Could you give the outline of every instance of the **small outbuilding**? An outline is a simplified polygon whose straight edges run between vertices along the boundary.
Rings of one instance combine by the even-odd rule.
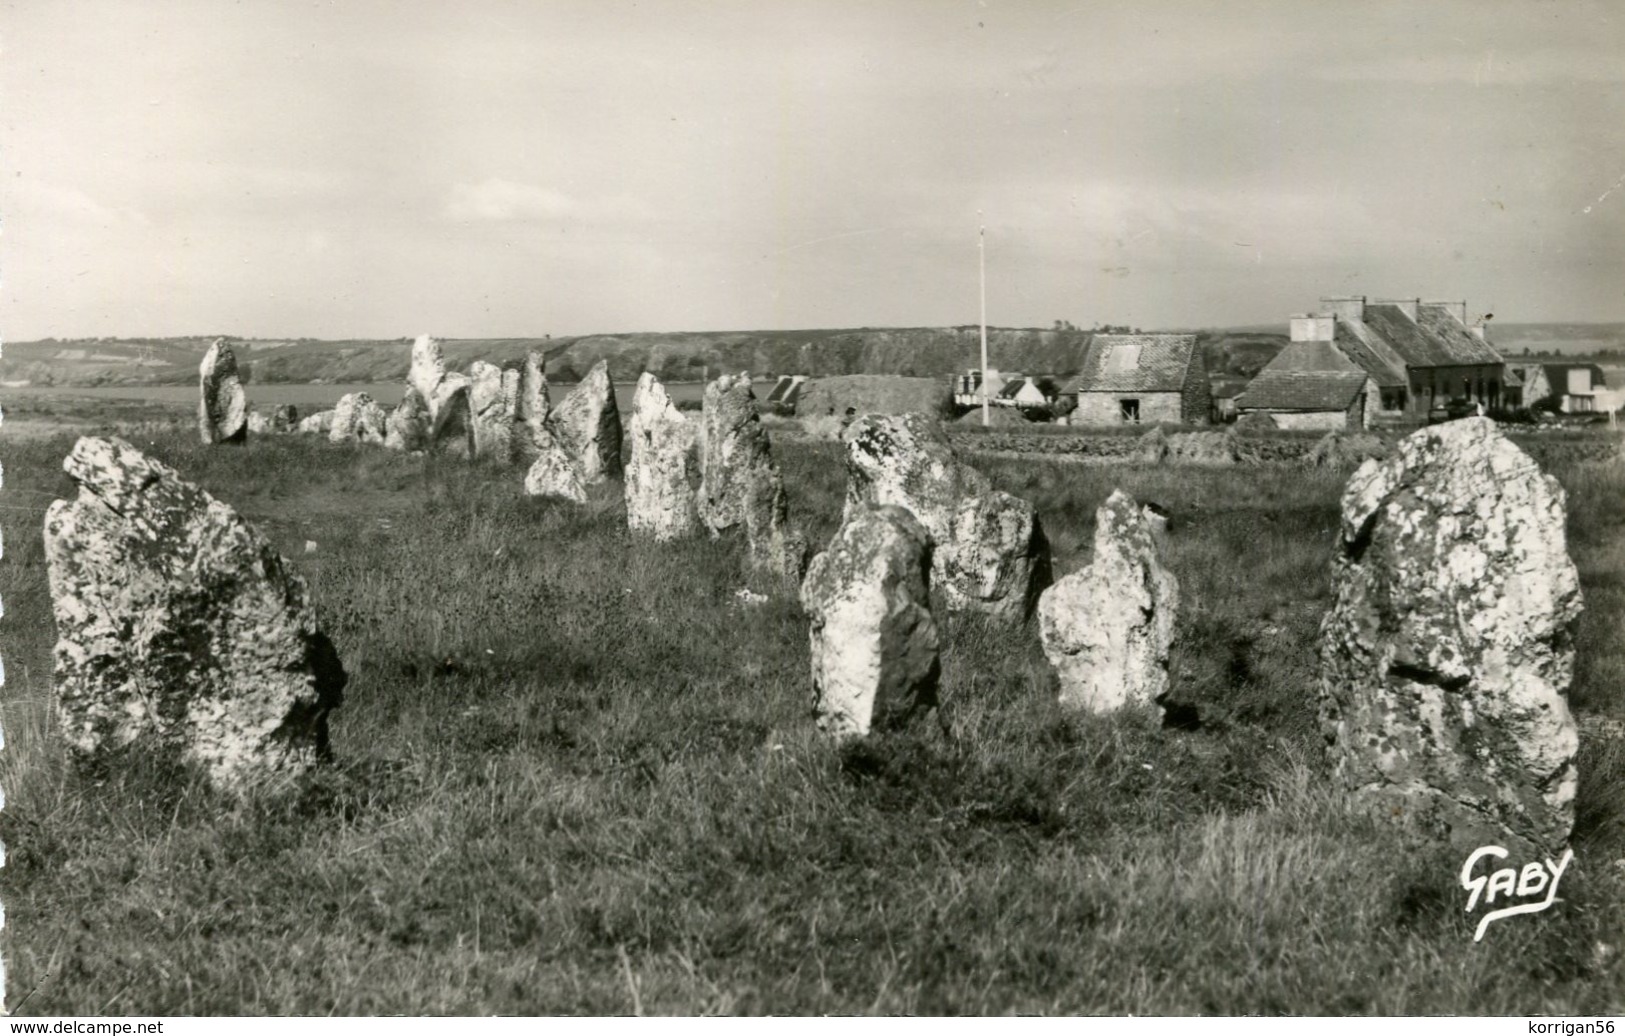
[[[1077,406],[1070,416],[1072,425],[1169,424],[1207,424],[1212,410],[1208,377],[1195,334],[1144,334],[1114,335],[1094,334],[1086,350],[1079,375],[1062,390],[1064,394],[1077,396]]]
[[[1265,415],[1278,427],[1288,429],[1324,430],[1360,430],[1368,427],[1367,397],[1374,399],[1378,389],[1369,375],[1359,370],[1331,371],[1295,370],[1266,367],[1235,399],[1236,413],[1243,419],[1253,414]]]

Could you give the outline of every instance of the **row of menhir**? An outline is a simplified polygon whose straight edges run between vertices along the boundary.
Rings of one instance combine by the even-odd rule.
[[[1565,547],[1563,489],[1487,420],[1469,419],[1418,431],[1384,460],[1363,465],[1344,489],[1333,607],[1322,623],[1320,717],[1344,781],[1469,840],[1484,832],[1532,846],[1559,846],[1572,830],[1577,733],[1564,696],[1573,668],[1572,628],[1581,608],[1577,574]],[[59,640],[56,659],[59,715],[70,745],[87,755],[149,735],[168,742],[225,788],[258,788],[305,770],[326,751],[326,714],[341,701],[344,674],[336,653],[314,625],[303,582],[254,529],[228,508],[119,439],[80,439],[64,465],[81,492],[47,512],[46,545]],[[846,429],[847,495],[841,528],[801,581],[801,599],[811,621],[812,675],[821,727],[843,737],[897,724],[934,703],[940,663],[929,588],[939,587],[947,604],[1022,622],[1036,609],[1044,650],[1059,673],[1063,706],[1097,712],[1159,700],[1166,690],[1169,650],[1177,631],[1178,584],[1162,559],[1161,516],[1118,492],[1098,512],[1092,562],[1052,585],[1048,545],[1033,505],[999,490],[957,457],[937,421],[865,414]],[[804,549],[786,520],[783,487],[745,375],[709,384],[698,430],[646,373],[634,405],[626,483],[629,523],[659,536],[743,529],[755,560],[800,579]],[[413,390],[443,406],[459,391],[443,371],[420,382],[415,361]],[[233,591],[223,596],[185,592],[202,576]],[[545,414],[536,442],[563,438]],[[696,451],[701,469],[697,495],[689,478]],[[536,414],[516,406],[517,427]],[[156,612],[164,624],[131,621]]]

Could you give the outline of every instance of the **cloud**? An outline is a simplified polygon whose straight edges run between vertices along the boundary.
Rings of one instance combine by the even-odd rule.
[[[591,199],[578,198],[546,187],[498,178],[489,178],[478,183],[458,183],[453,186],[443,213],[450,219],[473,222],[600,222],[640,218],[646,214],[643,206],[634,199],[623,197]]]

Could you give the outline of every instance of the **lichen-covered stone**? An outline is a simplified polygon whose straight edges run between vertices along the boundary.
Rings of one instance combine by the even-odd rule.
[[[269,417],[255,409],[250,409],[247,415],[247,420],[246,424],[248,433],[254,435],[268,434],[271,430],[271,423]]]
[[[528,464],[533,461],[542,443],[547,419],[551,411],[548,384],[545,372],[545,358],[541,352],[533,350],[528,352],[519,375],[513,433],[513,453],[516,460]]]
[[[1238,462],[1239,455],[1234,436],[1227,432],[1207,431],[1180,433],[1167,438],[1165,455],[1162,459],[1164,463],[1198,466],[1232,466]]]
[[[586,376],[547,417],[545,424],[554,439],[574,461],[586,486],[622,477],[622,427],[607,362],[600,359]]]
[[[200,436],[204,444],[243,443],[248,432],[248,403],[240,378],[234,353],[223,339],[216,339],[200,362],[200,399],[198,416]]]
[[[427,403],[432,403],[447,372],[440,343],[429,335],[420,335],[413,343],[407,380],[408,386],[416,391]]]
[[[588,498],[588,483],[575,457],[548,433],[538,447],[537,456],[527,471],[523,485],[526,495],[558,497],[584,504]]]
[[[661,542],[695,533],[699,529],[694,478],[697,474],[695,459],[695,426],[673,404],[664,388],[652,373],[645,372],[639,378],[627,427],[630,454],[625,473],[625,496],[629,531]]]
[[[401,403],[390,412],[386,420],[384,445],[391,449],[406,452],[418,452],[427,450],[430,440],[431,426],[427,403],[417,391],[409,386],[404,393]]]
[[[247,794],[305,771],[327,750],[327,713],[341,704],[345,675],[333,646],[316,627],[304,582],[258,532],[227,506],[119,438],[79,438],[63,467],[80,487],[76,500],[53,502],[46,515],[44,535],[48,577],[59,638],[55,651],[56,716],[72,753],[90,761],[127,746],[143,747],[200,767],[219,788]]]
[[[335,443],[383,444],[385,440],[387,415],[381,406],[367,393],[360,392],[343,395],[336,405],[328,432],[329,441]]]
[[[1160,558],[1162,515],[1145,509],[1119,489],[1097,510],[1092,557],[1088,565],[1055,582],[1041,594],[1038,604],[1040,639],[1046,655],[1059,676],[1061,706],[1076,711],[1105,714],[1135,703],[1156,703],[1168,692],[1168,666],[1179,602],[1179,584]]]
[[[442,381],[437,398],[430,401],[432,417],[430,425],[429,449],[434,452],[472,460],[476,454],[475,434],[468,383],[464,380],[450,383]]]
[[[1051,583],[1051,552],[1035,507],[1025,500],[995,489],[985,494],[963,498],[956,509],[951,528],[952,549],[944,553],[942,586],[950,609],[976,609],[1001,619],[1020,623],[1031,615],[1040,592]]]
[[[1357,792],[1378,797],[1389,815],[1413,816],[1461,845],[1485,840],[1554,852],[1572,832],[1578,734],[1564,695],[1574,668],[1573,629],[1583,607],[1577,572],[1566,550],[1564,490],[1485,418],[1468,418],[1417,431],[1399,443],[1388,459],[1363,463],[1346,486],[1333,572],[1335,600],[1321,627],[1321,720],[1342,782]]]
[[[906,510],[895,506],[852,509],[827,549],[813,559],[801,588],[801,600],[810,620],[809,638],[815,712],[820,728],[837,737],[851,737],[894,726],[936,704],[940,668],[938,631],[930,608],[929,581],[931,546],[929,532]]]
[[[270,418],[270,430],[275,433],[282,434],[294,432],[298,428],[300,421],[297,407],[291,404],[281,404],[274,408]]]
[[[846,446],[847,489],[844,515],[866,506],[894,505],[906,508],[926,527],[934,542],[933,582],[944,589],[950,609],[975,610],[1006,619],[1025,619],[1050,576],[1049,547],[1034,509],[1023,500],[994,491],[985,476],[959,459],[937,421],[924,415],[883,416],[870,414],[857,417],[841,436]]]
[[[1168,456],[1170,451],[1169,440],[1160,427],[1154,427],[1137,438],[1133,455],[1133,460],[1138,463],[1147,464],[1161,464]]]
[[[469,399],[474,435],[476,457],[500,464],[509,464],[513,450],[512,439],[517,399],[518,371],[506,372],[493,364],[477,360],[469,366]]]
[[[1382,459],[1391,452],[1381,438],[1367,433],[1351,433],[1332,431],[1322,438],[1305,457],[1304,462],[1307,466],[1321,468],[1356,467],[1369,459]]]
[[[331,429],[335,414],[335,410],[324,410],[306,417],[299,421],[297,428],[298,432],[305,434],[314,434],[327,435]]]
[[[714,537],[738,528],[745,532],[751,563],[758,568],[775,571],[799,582],[805,566],[805,541],[790,528],[782,475],[772,455],[769,436],[761,421],[748,372],[722,376],[707,385],[703,396],[700,444],[701,485],[698,500],[699,519]]]
[[[461,394],[465,396],[459,405],[468,410],[467,420],[469,437],[473,437],[472,404],[466,396],[471,387],[469,378],[465,374],[447,371],[439,341],[424,334],[414,341],[407,381],[408,387],[418,392],[428,407],[432,427],[439,427],[441,411]],[[471,459],[474,455],[473,447],[469,445],[465,454]],[[460,434],[463,425],[459,423],[455,426]],[[465,453],[460,444],[455,452]]]

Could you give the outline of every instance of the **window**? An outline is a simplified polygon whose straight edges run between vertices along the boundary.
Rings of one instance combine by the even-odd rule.
[[[1135,342],[1113,343],[1104,357],[1103,370],[1110,373],[1123,373],[1135,371],[1138,367],[1141,350],[1140,343]]]
[[[1120,416],[1123,421],[1129,423],[1139,423],[1140,419],[1139,400],[1135,399],[1120,399]]]

